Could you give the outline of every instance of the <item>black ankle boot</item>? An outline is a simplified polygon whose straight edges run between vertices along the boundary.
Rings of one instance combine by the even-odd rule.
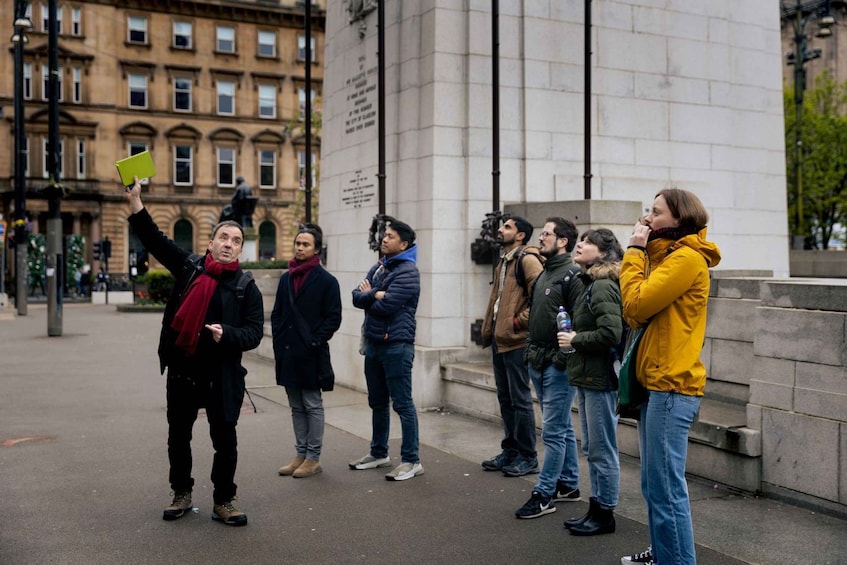
[[[599,503],[593,515],[589,517],[586,521],[579,525],[569,528],[569,532],[573,535],[578,536],[591,536],[611,533],[615,533],[615,523],[613,511],[600,508]]]
[[[598,507],[597,501],[595,497],[590,497],[589,502],[589,508],[586,514],[580,517],[576,518],[569,519],[564,522],[564,527],[568,529],[582,524],[586,521],[591,517]]]

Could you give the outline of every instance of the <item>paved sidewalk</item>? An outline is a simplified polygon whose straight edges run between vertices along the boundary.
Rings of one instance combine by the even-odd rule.
[[[0,498],[4,503],[4,519],[0,528],[0,563],[198,563],[230,559],[250,563],[394,563],[521,563],[616,564],[623,554],[643,549],[647,544],[646,517],[640,494],[638,461],[624,460],[616,534],[577,539],[564,532],[562,520],[585,512],[586,502],[559,504],[557,513],[534,520],[516,520],[512,513],[528,498],[534,479],[512,479],[482,471],[479,462],[499,450],[500,430],[496,425],[454,414],[434,412],[420,414],[423,475],[400,484],[383,480],[383,470],[349,471],[346,462],[367,452],[370,433],[370,411],[363,393],[344,389],[325,394],[327,424],[321,475],[306,480],[278,477],[275,470],[294,455],[290,417],[283,390],[273,384],[272,367],[256,359],[248,359],[248,386],[259,411],[245,410],[240,421],[239,503],[250,517],[247,528],[229,528],[211,521],[211,448],[205,421],[197,420],[194,444],[197,512],[176,522],[161,521],[161,511],[168,502],[164,378],[159,375],[155,352],[161,314],[117,314],[115,307],[68,303],[63,310],[63,337],[47,338],[46,306],[30,304],[26,318],[0,318]],[[847,522],[777,502],[740,496],[710,484],[690,483],[699,563],[797,563],[834,564],[847,562]],[[399,454],[399,425],[395,417],[391,445],[395,460]],[[582,494],[590,490],[583,457]]]

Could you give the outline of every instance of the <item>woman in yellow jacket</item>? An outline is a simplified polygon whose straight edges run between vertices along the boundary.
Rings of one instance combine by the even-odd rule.
[[[688,491],[685,477],[688,431],[698,412],[706,380],[706,370],[700,359],[705,333],[710,281],[708,269],[720,263],[720,252],[715,244],[705,239],[708,213],[695,194],[681,189],[665,189],[658,193],[648,214],[636,223],[623,259],[620,278],[624,319],[632,328],[649,324],[639,347],[637,362],[637,378],[649,392],[649,398],[641,408],[641,418],[638,426],[642,465],[642,492],[647,504],[651,545],[646,552],[623,558],[621,563],[655,563],[661,565],[694,565],[696,561]]]

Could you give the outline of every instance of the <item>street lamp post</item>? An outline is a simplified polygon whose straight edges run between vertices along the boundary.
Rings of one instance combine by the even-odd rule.
[[[24,157],[25,132],[23,78],[23,47],[28,41],[26,31],[32,29],[32,24],[26,16],[26,0],[15,0],[14,34],[12,40],[14,47],[14,100],[15,182],[15,248],[16,306],[18,316],[27,315],[27,263],[28,243],[25,204],[25,171],[26,163]]]
[[[821,48],[809,49],[805,26],[814,19],[819,21],[818,37],[824,38],[832,35],[831,27],[836,23],[831,13],[831,0],[812,0],[804,2],[797,0],[792,6],[782,2],[782,15],[784,19],[790,19],[793,30],[794,50],[787,54],[787,65],[794,65],[795,140],[793,169],[796,194],[796,221],[793,245],[794,249],[803,249],[805,245],[806,232],[803,207],[802,133],[803,102],[806,85],[805,63],[821,57]]]

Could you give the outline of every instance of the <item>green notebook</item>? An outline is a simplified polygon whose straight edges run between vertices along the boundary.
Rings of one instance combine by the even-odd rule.
[[[134,177],[138,177],[141,180],[155,176],[156,170],[151,154],[147,150],[130,157],[117,161],[115,164],[121,178],[122,184],[126,187],[134,185]]]

